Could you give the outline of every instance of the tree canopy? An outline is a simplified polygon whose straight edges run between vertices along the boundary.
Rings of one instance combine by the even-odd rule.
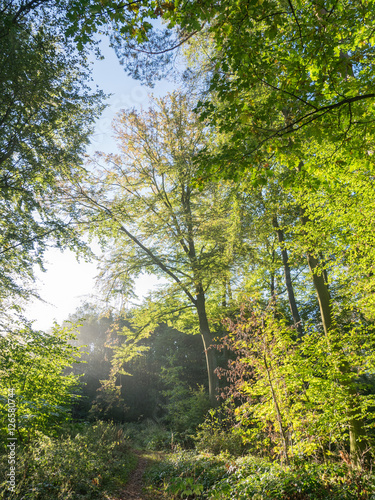
[[[128,37],[114,34],[116,50],[126,67],[134,76],[142,78],[142,67],[148,67],[147,81],[154,70],[156,76],[170,59],[166,60],[167,55],[200,37],[210,46],[208,70],[201,76],[205,81],[201,101],[198,106],[202,117],[207,118],[219,130],[229,134],[230,142],[214,160],[212,166],[206,163],[204,170],[212,175],[219,171],[221,176],[235,178],[241,171],[253,169],[255,163],[262,161],[266,163],[276,155],[293,165],[302,161],[315,170],[314,157],[323,141],[328,141],[331,147],[323,160],[328,162],[335,150],[343,149],[347,155],[365,155],[367,151],[371,152],[371,140],[373,134],[374,76],[372,67],[374,15],[372,1],[355,2],[344,0],[332,2],[295,0],[265,1],[253,0],[245,3],[229,2],[224,4],[210,1],[168,4],[161,4],[154,11],[166,24],[164,43],[168,40],[169,45],[160,45],[161,36],[150,29],[146,33],[147,40],[128,58]],[[318,145],[306,148],[306,141],[312,140]],[[365,159],[371,163],[371,153]]]
[[[90,75],[86,52],[79,53],[71,39],[67,39],[59,22],[60,6],[47,2],[7,2],[3,7],[0,22],[1,65],[0,88],[0,207],[1,218],[0,257],[2,268],[0,297],[12,294],[26,296],[30,290],[35,264],[42,266],[42,259],[45,248],[52,243],[58,246],[78,249],[81,245],[77,234],[70,224],[70,219],[61,214],[58,199],[59,183],[64,179],[79,176],[83,170],[83,157],[95,121],[102,110],[103,93],[90,89]]]

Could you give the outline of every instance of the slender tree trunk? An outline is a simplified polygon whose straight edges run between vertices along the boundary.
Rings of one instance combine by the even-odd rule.
[[[233,299],[232,292],[232,287],[230,285],[230,280],[229,278],[227,283],[228,291],[228,299],[229,305],[231,304]]]
[[[265,367],[267,374],[268,381],[271,391],[272,399],[273,401],[277,419],[281,438],[283,447],[283,452],[286,465],[289,465],[288,443],[285,430],[283,424],[282,417],[275,390],[274,389],[270,371],[270,367],[268,365],[267,360],[265,352],[263,358]]]
[[[204,348],[206,360],[209,386],[209,395],[210,403],[214,408],[217,404],[217,399],[216,397],[218,393],[219,383],[218,377],[215,371],[217,367],[217,353],[214,348],[210,348],[213,344],[213,335],[210,330],[206,312],[204,291],[201,285],[197,285],[197,290],[196,307],[199,320],[199,326]]]
[[[285,282],[287,290],[288,297],[290,310],[293,318],[294,325],[298,333],[298,337],[302,337],[303,333],[301,320],[295,298],[293,286],[291,276],[291,271],[289,263],[288,254],[286,248],[285,248],[283,231],[281,229],[278,224],[277,218],[275,215],[272,222],[277,234],[281,250],[284,270]]]
[[[357,397],[353,389],[349,388],[350,397],[348,414],[349,416],[349,429],[350,451],[350,457],[353,464],[357,467],[361,467],[361,459],[365,452],[366,448],[366,444],[363,438],[363,421],[356,414],[355,408],[357,407],[355,402]]]
[[[270,284],[271,302],[273,309],[276,305],[276,301],[275,286],[275,276],[274,272],[271,272],[270,277]]]
[[[327,281],[327,275],[326,270],[319,269],[319,262],[317,258],[310,253],[307,253],[307,260],[312,277],[318,300],[323,327],[326,336],[330,345],[328,336],[333,323],[333,314],[330,294]],[[360,460],[365,448],[365,442],[360,440],[363,433],[363,423],[361,419],[356,416],[356,393],[355,389],[345,383],[341,384],[348,389],[348,408],[347,412],[349,431],[350,457],[353,465],[360,466]],[[344,375],[350,372],[351,368],[347,362],[339,367],[340,372]],[[303,216],[303,222],[306,222],[306,218]]]
[[[227,307],[227,290],[226,281],[224,278],[222,285],[222,307]]]

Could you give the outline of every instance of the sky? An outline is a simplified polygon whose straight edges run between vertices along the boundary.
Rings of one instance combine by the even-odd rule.
[[[74,253],[67,251],[62,252],[57,249],[51,249],[46,254],[45,266],[46,272],[37,271],[37,278],[36,289],[44,302],[35,300],[26,308],[26,314],[29,319],[34,321],[34,327],[43,330],[48,330],[52,325],[54,321],[61,323],[69,317],[82,302],[91,300],[98,292],[95,286],[95,278],[98,273],[95,262],[88,263],[81,260],[77,261]],[[107,101],[108,106],[104,111],[101,117],[97,122],[90,146],[87,152],[92,155],[95,151],[115,152],[116,144],[112,137],[111,123],[116,113],[122,109],[148,107],[150,89],[141,85],[126,74],[118,61],[113,49],[109,47],[107,41],[103,40],[101,44],[101,51],[104,56],[104,60],[95,60],[93,71],[93,85],[98,87],[111,96]],[[137,295],[143,295],[158,282],[155,277],[145,276],[138,280],[136,290]],[[156,85],[152,91],[154,95],[161,96],[172,90],[172,85],[164,82]]]

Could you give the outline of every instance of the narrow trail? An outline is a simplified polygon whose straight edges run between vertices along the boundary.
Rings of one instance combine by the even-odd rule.
[[[138,460],[136,468],[133,470],[127,483],[124,487],[113,500],[150,500],[149,496],[143,492],[144,485],[143,480],[143,476],[146,468],[152,460],[148,457],[145,456],[146,453],[140,450],[134,450],[135,455],[137,455]]]
[[[146,497],[142,493],[143,484],[142,481],[143,475],[148,463],[148,461],[143,455],[141,451],[134,451],[138,458],[137,466],[132,472],[129,480],[122,491],[120,492],[118,498],[115,500],[146,500]]]

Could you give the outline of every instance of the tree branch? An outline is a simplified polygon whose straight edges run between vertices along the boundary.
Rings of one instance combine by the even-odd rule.
[[[85,192],[80,187],[81,194],[89,201],[101,210],[106,212],[110,217],[114,221],[118,224],[118,229],[122,232],[147,254],[158,267],[175,281],[193,304],[196,306],[196,300],[178,277],[161,261],[159,257],[155,255],[152,251],[140,242],[133,234],[129,232],[126,228],[117,218],[113,211],[107,207],[99,203],[93,199]]]
[[[132,51],[140,53],[143,53],[147,55],[161,55],[174,50],[178,48],[182,45],[197,33],[197,31],[194,31],[191,33],[185,38],[175,45],[166,49],[159,51],[151,51],[143,49],[138,49],[133,46],[131,49]]]

